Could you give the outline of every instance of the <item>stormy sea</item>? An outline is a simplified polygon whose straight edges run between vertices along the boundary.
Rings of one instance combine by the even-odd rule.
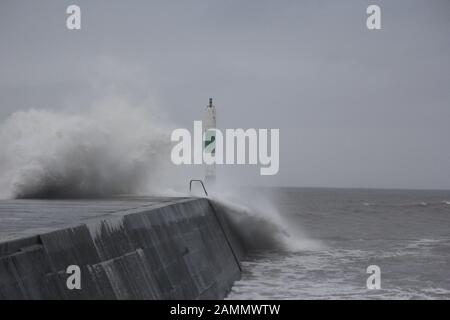
[[[264,188],[257,190],[271,201],[290,228],[299,228],[310,244],[296,248],[253,250],[242,263],[243,272],[241,280],[235,283],[227,298],[232,299],[450,299],[450,191],[390,190],[360,189],[284,188]],[[369,275],[366,268],[373,264],[380,268],[380,289],[368,289],[366,283]]]

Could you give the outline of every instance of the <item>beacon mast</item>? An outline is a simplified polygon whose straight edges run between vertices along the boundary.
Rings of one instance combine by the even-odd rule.
[[[204,135],[204,144],[205,152],[209,152],[213,158],[215,156],[215,147],[216,140],[215,142],[216,137],[215,130],[210,129],[216,129],[216,109],[212,102],[212,98],[209,99],[209,104],[206,108],[206,117],[203,125]],[[215,184],[216,176],[216,172],[215,163],[213,164],[205,164],[205,182],[211,186]]]

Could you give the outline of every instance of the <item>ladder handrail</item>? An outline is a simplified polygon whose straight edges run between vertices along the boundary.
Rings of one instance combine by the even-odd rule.
[[[191,179],[189,185],[189,191],[191,191],[192,187],[192,182],[200,182],[200,184],[201,184],[206,195],[207,197],[208,195],[208,194],[204,185],[203,181],[198,179]]]

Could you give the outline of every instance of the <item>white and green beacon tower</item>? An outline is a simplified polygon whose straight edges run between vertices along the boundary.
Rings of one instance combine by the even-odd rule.
[[[204,153],[209,153],[213,159],[215,156],[216,134],[214,129],[216,129],[216,109],[212,102],[212,98],[209,99],[209,104],[206,108],[206,112],[204,121],[203,126],[204,133],[203,137],[204,141]],[[210,186],[214,186],[216,179],[216,172],[215,163],[211,164],[205,164],[205,180],[206,184]]]

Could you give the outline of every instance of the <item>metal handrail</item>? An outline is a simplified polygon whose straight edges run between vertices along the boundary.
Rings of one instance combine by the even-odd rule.
[[[191,193],[192,186],[192,182],[200,182],[207,197],[208,195],[208,194],[204,185],[203,181],[201,180],[195,179],[191,179],[189,185],[189,190]]]

